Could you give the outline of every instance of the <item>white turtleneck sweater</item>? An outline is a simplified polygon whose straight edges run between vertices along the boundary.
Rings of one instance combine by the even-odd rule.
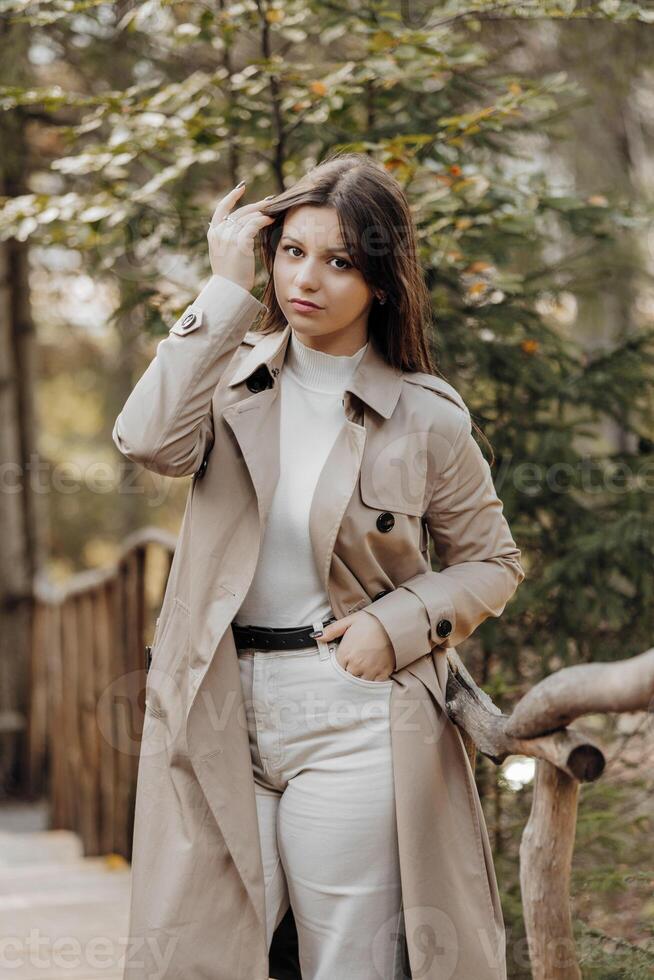
[[[327,457],[345,421],[342,401],[346,385],[350,382],[368,344],[350,356],[337,356],[309,348],[301,342],[291,328],[283,369],[280,373],[280,477],[274,493],[254,578],[235,619],[236,624],[283,628],[311,625],[318,618],[326,619],[334,615],[317,567],[309,534],[309,513],[316,484]]]

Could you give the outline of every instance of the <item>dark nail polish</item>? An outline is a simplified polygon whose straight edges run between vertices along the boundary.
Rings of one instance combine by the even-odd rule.
[[[324,635],[324,631],[314,631],[309,634],[311,638],[316,638]]]

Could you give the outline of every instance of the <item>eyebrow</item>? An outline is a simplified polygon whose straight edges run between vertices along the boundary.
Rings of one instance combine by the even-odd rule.
[[[337,252],[341,252],[347,255],[350,254],[348,249],[344,247],[336,247],[325,249],[322,253],[323,255],[332,254]],[[304,248],[304,244],[294,237],[287,233],[284,233],[282,237],[286,239],[303,248]]]

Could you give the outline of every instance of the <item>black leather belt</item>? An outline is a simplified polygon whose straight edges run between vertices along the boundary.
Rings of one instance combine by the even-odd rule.
[[[292,628],[274,628],[251,626],[242,626],[232,623],[232,629],[237,649],[251,648],[265,650],[290,649],[298,649],[316,644],[316,638],[310,634],[314,633],[314,625]],[[335,621],[337,617],[333,617],[323,621],[324,626]]]

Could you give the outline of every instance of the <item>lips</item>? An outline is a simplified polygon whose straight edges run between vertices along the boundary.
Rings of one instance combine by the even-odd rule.
[[[313,303],[296,298],[289,300],[293,305],[299,308],[312,309],[320,309],[320,307]]]

